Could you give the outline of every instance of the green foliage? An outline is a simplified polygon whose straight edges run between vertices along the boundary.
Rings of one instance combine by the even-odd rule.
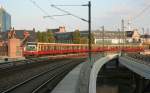
[[[94,36],[95,35],[91,34],[91,43],[94,44],[95,42],[94,43],[95,38],[94,40]]]
[[[38,31],[36,34],[37,34],[37,40],[38,42],[49,43],[54,43],[55,42],[55,38],[52,32],[51,31],[43,32]]]
[[[82,44],[88,44],[89,41],[88,36],[86,37],[81,37],[80,42]],[[94,44],[94,37],[92,33],[91,36],[91,43]]]
[[[42,35],[40,31],[39,30],[36,34],[37,38],[37,42],[43,41],[42,40]]]
[[[89,40],[87,35],[87,37],[82,37],[79,30],[75,30],[77,31],[74,31],[73,36],[73,43],[76,44],[88,44]],[[91,34],[91,43],[94,44],[94,36],[95,35]]]
[[[80,40],[81,36],[80,37],[80,32],[81,31],[77,30],[73,32],[73,43],[76,44],[80,44]]]
[[[54,35],[51,31],[47,31],[47,33],[46,33],[48,37],[47,38],[49,39],[47,39],[49,43],[55,43],[55,39]]]
[[[39,31],[35,34],[37,34],[37,41],[40,42],[51,43],[55,43],[55,39],[56,40],[53,33],[51,33],[53,32],[49,30],[46,32],[41,32]],[[73,38],[72,39],[74,44],[88,44],[89,38],[88,40],[88,36],[84,37],[82,37],[79,30],[77,30],[73,32]],[[91,37],[91,41],[93,45],[94,43],[94,37],[92,33]],[[67,43],[71,43],[70,42],[72,43],[73,42],[68,40]]]
[[[80,42],[82,44],[87,44],[88,42],[88,38],[86,37],[81,37]]]

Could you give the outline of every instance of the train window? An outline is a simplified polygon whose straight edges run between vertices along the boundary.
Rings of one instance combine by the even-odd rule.
[[[28,45],[26,48],[27,51],[36,51],[36,45]]]

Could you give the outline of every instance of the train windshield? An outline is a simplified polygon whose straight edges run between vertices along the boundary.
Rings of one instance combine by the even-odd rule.
[[[37,43],[28,43],[26,47],[26,51],[36,51],[37,49],[36,45],[37,47]]]

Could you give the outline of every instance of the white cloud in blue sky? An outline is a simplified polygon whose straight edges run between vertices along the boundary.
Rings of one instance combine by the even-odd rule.
[[[47,28],[55,28],[61,25],[64,25],[68,28],[66,29],[72,30],[77,28],[82,29],[87,29],[87,23],[83,22],[80,20],[71,16],[58,17],[54,17],[57,19],[55,20],[49,18],[45,19],[42,17],[46,15],[42,12],[28,0],[0,0],[1,5],[3,5],[8,12],[12,15],[12,26],[13,26],[18,29],[31,29],[34,27],[37,29],[41,30],[45,30]],[[133,17],[139,13],[143,8],[150,4],[149,0],[91,0],[92,4],[92,29],[98,29],[101,27],[100,26],[104,25],[109,28],[118,27],[120,26],[120,22],[121,18],[125,18],[126,19],[129,17]],[[49,6],[52,4],[84,4],[88,2],[88,0],[33,0],[42,8],[51,15],[59,14],[63,14],[63,13]],[[74,14],[84,18],[86,19],[87,17],[87,12],[88,12],[86,7],[60,7],[62,8],[69,11]],[[134,24],[142,27],[148,27],[150,26],[149,21],[150,23],[149,19],[150,9],[137,19],[138,20],[133,21]]]

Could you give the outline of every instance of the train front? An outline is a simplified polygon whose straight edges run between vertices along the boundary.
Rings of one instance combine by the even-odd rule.
[[[37,43],[35,42],[28,42],[25,48],[24,47],[24,52],[23,53],[26,58],[31,57],[39,56],[38,55],[37,46]]]

